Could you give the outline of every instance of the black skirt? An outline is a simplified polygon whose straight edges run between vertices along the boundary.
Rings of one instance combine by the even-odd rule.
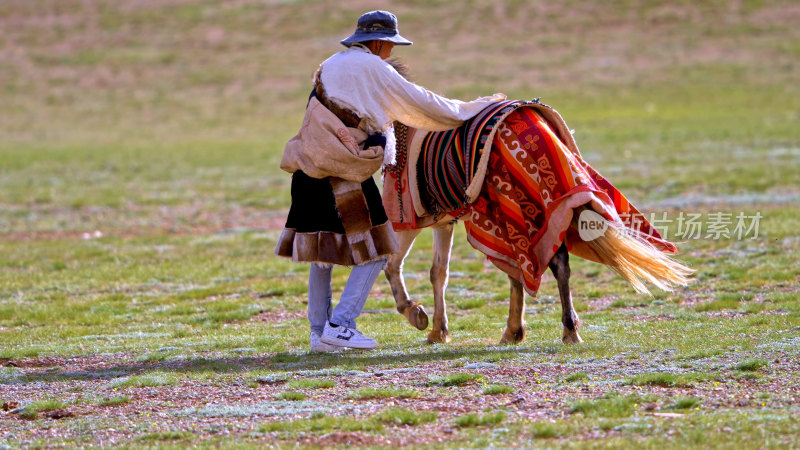
[[[319,179],[310,177],[301,171],[293,173],[291,188],[291,205],[285,227],[294,230],[299,233],[306,233],[324,231],[340,234],[346,234],[337,208],[333,191],[328,178]],[[372,226],[382,225],[389,221],[384,209],[380,192],[374,179],[371,177],[360,184],[368,207]]]

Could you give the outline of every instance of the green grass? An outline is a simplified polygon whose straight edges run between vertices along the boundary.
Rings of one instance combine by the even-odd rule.
[[[482,381],[485,378],[481,375],[472,373],[463,373],[456,373],[444,376],[433,376],[428,379],[428,385],[447,387],[456,386],[461,386]]]
[[[415,426],[423,423],[427,423],[436,421],[438,414],[434,411],[427,411],[417,412],[413,410],[402,408],[390,408],[382,411],[375,416],[377,420],[387,425],[400,425]]]
[[[457,303],[456,306],[460,309],[464,310],[468,310],[472,309],[479,308],[485,305],[485,301],[481,299],[472,299],[468,300],[464,300]]]
[[[133,400],[128,396],[120,395],[122,396],[105,397],[99,400],[97,403],[100,406],[118,406],[130,403]]]
[[[510,394],[515,392],[514,388],[510,386],[501,384],[492,384],[486,386],[482,388],[482,394],[487,395]]]
[[[589,379],[588,375],[584,372],[578,372],[570,374],[569,375],[565,377],[564,381],[569,382],[584,381]]]
[[[285,391],[278,394],[276,398],[280,400],[295,401],[301,401],[306,399],[307,395],[301,392],[295,391]]]
[[[369,388],[362,388],[350,393],[349,396],[356,399],[369,399],[392,398],[412,398],[420,396],[419,392],[411,389],[395,388],[385,388],[381,389],[368,387]]]
[[[301,419],[283,422],[271,422],[265,423],[259,426],[259,431],[264,433],[271,432],[280,432],[295,435],[298,433],[309,433],[324,434],[335,430],[347,432],[366,431],[379,431],[383,429],[382,423],[374,420],[365,420],[347,417],[321,416],[315,416],[309,419]]]
[[[756,358],[758,359],[750,359],[739,363],[734,367],[740,371],[751,372],[755,372],[769,366],[768,362],[762,359]]]
[[[624,396],[611,392],[602,398],[591,400],[583,400],[573,403],[570,409],[570,413],[580,413],[588,417],[605,417],[610,418],[627,417],[632,415],[643,401],[641,397],[637,395]]]
[[[547,439],[555,437],[560,436],[559,430],[554,424],[547,422],[537,422],[532,425],[530,431],[533,437],[539,439]]]
[[[497,412],[495,413],[485,414],[481,415],[477,414],[467,414],[455,418],[454,422],[455,426],[463,428],[473,427],[492,426],[502,423],[506,416],[504,412]]]
[[[172,431],[168,432],[163,432],[149,433],[141,436],[136,439],[143,442],[173,441],[189,439],[193,437],[193,434],[188,432]]]
[[[38,418],[40,413],[42,413],[62,409],[67,407],[67,404],[61,400],[57,399],[40,399],[32,402],[24,406],[21,412],[19,413],[20,417],[30,420]]]
[[[640,386],[646,385],[668,387],[687,387],[695,385],[697,382],[706,381],[714,378],[713,375],[705,373],[688,373],[684,374],[662,373],[659,372],[655,373],[647,373],[634,376],[627,381],[628,384]]]
[[[740,302],[746,297],[736,294],[721,293],[723,294],[716,295],[713,301],[699,305],[694,309],[699,312],[718,311],[724,310],[736,309],[740,306]],[[752,295],[748,297],[752,298]]]
[[[702,403],[701,399],[694,397],[678,397],[669,407],[672,409],[689,409],[697,407]]]
[[[624,418],[589,418],[582,415],[573,415],[563,420],[551,421],[536,421],[523,427],[526,435],[535,440],[553,440],[545,443],[534,441],[536,446],[553,446],[558,443],[562,443],[561,439],[575,439],[590,432],[599,433],[599,437],[592,439],[618,447],[644,446],[649,447],[678,445],[684,448],[706,447],[718,445],[747,447],[746,439],[738,432],[727,432],[715,429],[720,425],[732,430],[738,419],[742,422],[739,429],[744,431],[745,435],[760,427],[764,427],[765,432],[786,443],[790,439],[788,423],[779,423],[769,422],[769,415],[727,411],[698,414],[681,411],[680,416],[672,417],[666,421],[661,421],[639,416]],[[683,431],[679,436],[670,437],[664,434],[671,429]]]

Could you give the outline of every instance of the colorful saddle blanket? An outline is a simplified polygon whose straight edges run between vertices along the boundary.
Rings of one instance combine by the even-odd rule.
[[[433,224],[445,213],[455,217],[464,216],[467,239],[474,248],[485,254],[492,263],[510,276],[520,281],[529,295],[536,295],[543,272],[561,244],[565,244],[572,254],[598,262],[602,261],[571,225],[575,208],[587,206],[610,221],[622,224],[662,251],[676,252],[675,245],[661,238],[658,232],[618,189],[583,160],[568,127],[556,111],[537,102],[510,101],[493,105],[458,129],[425,134],[416,161],[412,158],[394,173],[388,172],[384,183],[384,204],[395,229],[418,228]],[[408,167],[415,167],[418,195],[425,212],[406,206],[413,198]]]
[[[445,131],[428,133],[422,144],[417,164],[417,181],[420,188],[420,197],[427,211],[434,216],[461,210],[470,202],[465,192],[476,174],[483,151],[496,126],[512,111],[531,102],[519,101],[504,101],[488,107],[458,128]]]

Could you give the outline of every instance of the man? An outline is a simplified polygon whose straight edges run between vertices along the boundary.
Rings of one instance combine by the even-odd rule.
[[[372,177],[382,164],[393,164],[395,151],[394,120],[422,130],[437,131],[455,128],[478,113],[491,102],[506,99],[502,94],[467,102],[444,98],[408,81],[386,62],[395,45],[412,45],[410,41],[399,35],[396,15],[385,11],[371,11],[358,18],[356,31],[341,42],[347,49],[332,56],[322,63],[314,78],[315,84],[300,133],[287,143],[280,167],[292,174],[292,203],[287,221],[276,248],[276,254],[311,263],[309,277],[308,316],[311,326],[311,351],[334,351],[344,348],[376,348],[377,342],[357,331],[355,319],[360,315],[373,284],[389,257],[398,247],[382,204],[380,193]],[[354,266],[337,307],[332,310],[331,264]]]

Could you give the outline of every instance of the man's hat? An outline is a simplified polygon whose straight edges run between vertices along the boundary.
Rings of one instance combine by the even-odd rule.
[[[364,13],[359,17],[356,30],[352,35],[340,42],[348,48],[353,44],[373,40],[377,40],[393,42],[397,45],[412,45],[412,42],[402,37],[398,31],[398,22],[396,16],[390,12],[379,10]]]

